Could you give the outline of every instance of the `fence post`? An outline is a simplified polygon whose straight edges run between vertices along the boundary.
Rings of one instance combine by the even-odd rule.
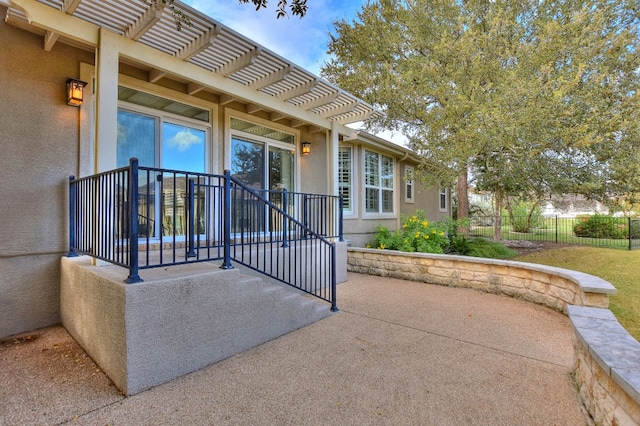
[[[189,233],[188,250],[187,257],[197,257],[194,249],[195,243],[194,220],[194,197],[195,181],[192,177],[188,181],[188,225]]]
[[[337,307],[337,294],[336,283],[337,279],[336,262],[336,256],[337,248],[334,242],[331,246],[331,266],[332,270],[331,279],[331,289],[332,297],[331,304],[332,302],[331,311],[334,312],[338,312],[339,310]]]
[[[340,242],[344,242],[343,233],[343,209],[344,201],[342,193],[339,197],[338,210],[338,226],[339,240]]]
[[[628,249],[631,250],[632,250],[633,245],[632,244],[632,239],[633,235],[632,230],[632,222],[631,215],[629,215],[628,218],[628,232],[629,242]]]
[[[558,215],[556,215],[555,218],[555,242],[557,245],[558,241],[558,226],[559,228],[558,221]]]
[[[75,238],[75,222],[76,200],[76,183],[74,182],[75,176],[71,175],[69,178],[69,252],[67,253],[67,257],[77,257]]]
[[[143,282],[139,275],[139,264],[138,229],[138,197],[139,193],[138,180],[138,159],[133,156],[130,160],[128,187],[127,191],[128,201],[127,221],[129,221],[129,275],[124,282],[128,284]]]
[[[288,193],[286,188],[283,188],[282,195],[282,208],[284,212],[282,221],[283,239],[283,243],[281,247],[285,248],[289,247],[288,242],[288,223],[287,219],[288,205]]]
[[[223,269],[232,269],[230,251],[231,227],[231,175],[230,170],[224,170],[224,185],[223,208],[223,257],[224,255],[223,263],[220,268]]]

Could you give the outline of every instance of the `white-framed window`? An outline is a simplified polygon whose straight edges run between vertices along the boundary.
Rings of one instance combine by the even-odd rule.
[[[297,174],[296,159],[299,134],[275,123],[272,123],[234,111],[227,111],[227,119],[229,142],[229,168],[232,176],[262,195],[277,206],[294,215],[296,206],[293,196],[288,198],[287,205],[283,205],[284,200],[283,191],[295,192],[297,187]],[[282,231],[281,223],[272,220],[266,207],[261,214],[251,203],[236,203],[231,232],[236,235],[249,229],[253,232]]]
[[[414,192],[415,188],[414,187],[414,168],[411,166],[405,166],[405,202],[410,203],[415,203]]]
[[[249,186],[258,190],[277,191],[284,189],[294,192],[296,188],[295,181],[296,135],[291,133],[262,124],[235,117],[230,117],[231,147],[231,165],[230,169],[233,176]]]
[[[371,151],[365,149],[364,154],[364,176],[365,198],[365,213],[394,213],[394,184],[393,180],[394,168],[394,158]]]
[[[140,166],[190,173],[202,173],[208,170],[207,160],[209,151],[211,128],[211,111],[203,108],[120,85],[118,91],[116,158],[116,167],[128,166],[130,157],[137,157]],[[185,238],[187,230],[187,214],[186,209],[188,197],[184,183],[185,178],[182,173],[165,172],[149,181],[150,175],[143,175],[140,179],[147,179],[139,188],[138,212],[139,232],[152,239],[158,238],[162,235],[171,235],[180,239]],[[198,224],[202,234],[208,225],[204,223],[206,215],[203,203],[198,203],[199,215],[204,222]],[[199,198],[204,196],[200,194],[195,195]]]
[[[343,212],[353,212],[353,164],[352,147],[339,147],[338,156],[338,192],[343,198]]]
[[[442,212],[447,212],[448,210],[448,189],[446,188],[441,188],[439,194],[439,210]]]

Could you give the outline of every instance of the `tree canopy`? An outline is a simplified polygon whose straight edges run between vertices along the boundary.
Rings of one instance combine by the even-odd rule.
[[[385,114],[368,122],[370,128],[385,128],[402,132],[422,159],[418,178],[429,185],[447,185],[458,181],[459,217],[466,217],[467,176],[472,176],[479,188],[504,196],[535,197],[551,193],[574,192],[593,197],[610,197],[609,190],[627,193],[638,187],[638,160],[621,154],[621,149],[637,153],[640,148],[638,135],[640,99],[638,93],[640,74],[638,5],[634,0],[522,0],[517,2],[505,0],[379,0],[365,4],[353,22],[336,21],[329,47],[332,58],[321,71],[326,78],[381,109]]]

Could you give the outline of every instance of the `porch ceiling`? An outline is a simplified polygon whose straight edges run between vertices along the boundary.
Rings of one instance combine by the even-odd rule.
[[[349,93],[325,81],[196,10],[176,0],[174,4],[175,8],[188,17],[192,25],[185,25],[179,30],[169,9],[158,0],[159,6],[150,5],[143,0],[33,0],[98,26],[192,64],[252,89],[293,105],[317,116],[343,125],[363,120],[379,113],[373,107]],[[28,25],[28,19],[18,7],[9,7],[6,18],[7,22],[21,26]],[[220,103],[224,104],[237,100],[251,105],[252,112],[263,109],[274,114],[280,112],[267,107],[252,104],[252,99],[242,99],[223,93],[220,97]],[[64,40],[65,35],[47,30],[44,36],[44,50],[51,50],[61,36]],[[206,89],[203,82],[187,82],[187,94],[193,94]],[[181,77],[168,75],[165,71],[150,69],[149,80],[155,82],[164,77]],[[10,6],[22,3],[9,1]]]

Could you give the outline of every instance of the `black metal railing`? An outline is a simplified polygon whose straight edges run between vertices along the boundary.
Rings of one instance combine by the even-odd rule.
[[[128,283],[140,282],[139,269],[207,261],[222,260],[222,268],[232,268],[232,260],[329,302],[335,311],[336,257],[334,240],[342,240],[341,198],[314,194],[290,193],[286,191],[256,191],[233,178],[227,170],[224,176],[137,166],[137,159],[131,159],[130,166],[82,178],[70,178],[70,255],[85,254],[129,269]]]
[[[537,242],[552,242],[562,244],[569,244],[628,249],[629,250],[640,248],[640,218],[619,217],[600,215],[585,215],[574,217],[548,216],[486,216],[474,215],[470,222],[470,232],[472,236],[495,238],[496,229],[500,229],[500,238],[506,240],[517,240]],[[496,227],[497,220],[500,226]]]

